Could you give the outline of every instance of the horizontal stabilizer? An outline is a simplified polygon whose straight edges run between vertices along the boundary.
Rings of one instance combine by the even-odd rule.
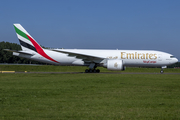
[[[19,53],[29,55],[35,55],[26,51],[20,51],[7,49],[3,49],[3,50],[11,52]]]

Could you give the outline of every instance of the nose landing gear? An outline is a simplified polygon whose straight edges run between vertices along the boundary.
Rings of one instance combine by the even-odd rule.
[[[164,73],[163,69],[161,69],[160,73],[162,73],[160,74]]]
[[[167,68],[167,66],[162,66],[161,69],[160,73],[162,73],[160,74],[164,73],[164,68]]]

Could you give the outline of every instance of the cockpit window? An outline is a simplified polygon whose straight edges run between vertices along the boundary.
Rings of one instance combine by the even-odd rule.
[[[175,58],[175,56],[170,56],[170,58]]]

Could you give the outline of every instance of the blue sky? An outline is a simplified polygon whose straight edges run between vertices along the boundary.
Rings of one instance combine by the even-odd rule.
[[[5,41],[19,44],[13,27],[13,23],[20,23],[34,38],[40,44],[47,47],[58,48],[101,49],[135,49],[158,50],[170,53],[176,56],[180,61],[180,53],[179,55],[180,47],[180,0],[28,0],[30,1],[22,0],[17,0],[13,1],[9,0],[0,1],[0,41]]]

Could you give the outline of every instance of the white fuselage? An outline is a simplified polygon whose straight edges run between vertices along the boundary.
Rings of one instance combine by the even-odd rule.
[[[170,65],[175,63],[179,60],[172,55],[171,54],[159,51],[149,50],[105,50],[77,49],[65,49],[65,50],[70,52],[74,52],[87,55],[90,56],[98,56],[98,57],[110,60],[111,59],[115,59],[122,60],[124,66],[130,66],[137,67],[141,66],[150,67],[160,67]],[[38,61],[56,65],[72,65],[89,66],[88,61],[84,61],[86,60],[80,58],[76,58],[75,56],[63,53],[52,51],[53,50],[44,49],[44,52],[59,63],[55,62],[54,62],[45,58],[39,54],[35,52],[34,51],[33,55],[27,55],[19,53],[13,53],[14,55],[30,59]],[[101,63],[103,61],[97,61],[97,63]],[[56,49],[57,51],[63,49]],[[100,64],[99,64],[99,66],[104,66]]]
[[[13,52],[13,55],[30,59],[37,61],[57,65],[66,65],[87,66],[90,68],[85,70],[85,73],[99,73],[100,71],[101,70],[95,68],[99,67],[99,66],[107,68],[109,70],[120,70],[118,71],[125,70],[126,65],[127,66],[138,67],[142,66],[147,67],[160,67],[164,68],[168,65],[174,64],[174,63],[178,62],[177,58],[176,58],[172,55],[171,54],[159,51],[149,50],[106,50],[84,49],[43,49],[29,33],[19,24],[14,24],[14,27],[18,38],[21,45],[22,51],[20,51],[5,49],[7,51]],[[163,73],[163,70],[161,70],[161,73]]]

